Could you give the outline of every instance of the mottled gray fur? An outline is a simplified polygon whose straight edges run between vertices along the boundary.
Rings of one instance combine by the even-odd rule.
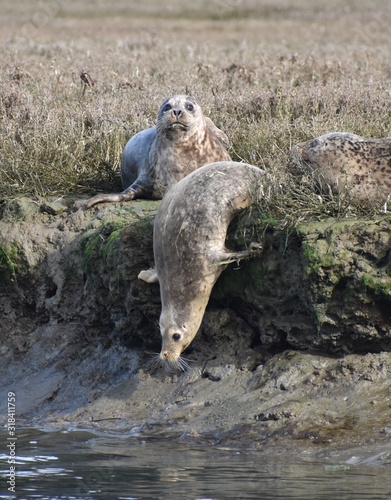
[[[184,349],[190,344],[199,329],[212,288],[222,271],[229,262],[249,257],[255,249],[260,249],[260,244],[252,243],[247,250],[234,252],[227,249],[225,243],[228,227],[235,213],[239,210],[248,207],[269,192],[269,180],[267,174],[257,167],[243,163],[227,161],[209,164],[195,171],[176,184],[164,197],[156,215],[154,226],[154,254],[157,277],[159,281],[162,305],[160,324],[162,339],[161,361],[175,363]]]

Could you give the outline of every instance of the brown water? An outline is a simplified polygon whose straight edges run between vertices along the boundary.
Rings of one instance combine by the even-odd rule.
[[[316,463],[258,452],[219,448],[215,446],[199,447],[166,439],[159,440],[153,439],[144,440],[118,435],[99,435],[83,431],[46,432],[34,430],[19,431],[16,443],[16,462],[15,495],[8,490],[9,466],[6,434],[0,434],[0,499],[12,498],[25,499],[162,499],[189,500],[246,499],[288,499],[380,500],[391,498],[391,463],[390,456],[384,448],[381,453],[368,453],[364,456],[347,456]]]

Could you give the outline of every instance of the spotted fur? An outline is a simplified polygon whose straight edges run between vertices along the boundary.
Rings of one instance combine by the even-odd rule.
[[[359,201],[384,199],[391,194],[391,137],[376,139],[368,139],[349,133],[334,132],[324,135],[308,141],[297,144],[291,151],[291,158],[295,162],[308,167],[323,189],[330,189],[333,193],[337,193],[344,189],[351,198]]]

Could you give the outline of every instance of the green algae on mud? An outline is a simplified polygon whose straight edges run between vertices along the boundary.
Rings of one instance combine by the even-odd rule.
[[[365,275],[361,277],[361,281],[365,291],[369,291],[373,293],[376,297],[382,297],[390,299],[391,297],[391,278],[377,278],[370,275]]]
[[[2,246],[4,247],[0,247],[0,276],[2,276],[2,280],[13,280],[16,271],[18,267],[17,260],[17,249],[14,247],[9,248]]]
[[[303,224],[298,227],[298,233],[302,241],[303,264],[311,292],[312,309],[317,328],[317,340],[314,344],[322,348],[326,339],[334,338],[336,348],[351,349],[358,351],[368,349],[367,341],[374,336],[378,338],[378,349],[385,348],[390,342],[391,315],[385,311],[391,311],[391,304],[389,270],[391,265],[390,254],[391,233],[389,215],[373,220],[338,220],[315,223]]]
[[[124,234],[130,225],[140,233],[139,238],[141,240],[145,239],[145,231],[150,235],[153,227],[154,216],[159,205],[160,201],[138,200],[133,202],[129,202],[119,210],[111,207],[104,209],[99,212],[99,217],[92,222],[80,239],[80,246],[83,257],[83,265],[84,269],[87,274],[92,273],[98,261],[102,259],[104,265],[108,264],[109,260],[118,249],[118,245],[122,244]]]
[[[89,294],[97,294],[99,302],[107,301],[107,315],[118,309],[117,315],[122,316],[129,306],[127,298],[153,292],[154,288],[149,285],[143,288],[144,283],[136,278],[141,270],[153,266],[152,238],[154,217],[160,202],[148,200],[134,200],[123,204],[103,205],[97,210],[91,211],[96,214],[78,240],[82,268],[88,281]],[[137,311],[128,312],[129,317],[124,323],[134,323],[128,327],[128,332],[135,330],[135,336],[141,336],[142,332],[135,326],[139,323],[134,319],[138,317],[140,323],[148,324],[152,321],[148,318],[148,313],[143,312],[143,305],[139,305]],[[110,290],[110,296],[104,293],[103,290]]]
[[[243,234],[263,234],[263,254],[236,266],[232,265],[222,274],[212,294],[212,300],[216,300],[218,304],[229,304],[258,330],[260,343],[264,345],[287,346],[303,349],[307,348],[326,349],[336,353],[386,349],[391,346],[390,247],[391,235],[389,215],[384,215],[373,220],[355,219],[342,220],[334,219],[304,222],[294,228],[268,227],[264,230],[250,226],[257,224],[257,217],[245,219],[248,225],[240,228],[239,240],[243,243]],[[235,241],[235,232],[229,239]]]

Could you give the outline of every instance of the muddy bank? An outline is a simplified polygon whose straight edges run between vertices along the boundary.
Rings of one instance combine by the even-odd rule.
[[[160,311],[159,286],[137,280],[138,273],[152,264],[152,225],[158,202],[136,201],[125,204],[105,205],[86,211],[72,209],[72,201],[20,199],[2,206],[0,225],[0,330],[2,363],[0,373],[1,401],[5,401],[8,390],[16,393],[18,425],[94,427],[148,436],[169,435],[198,442],[231,443],[254,447],[279,446],[318,451],[389,442],[391,434],[391,235],[389,215],[374,220],[334,220],[304,224],[292,232],[263,226],[256,209],[236,223],[229,237],[230,246],[240,246],[257,239],[265,244],[261,257],[229,267],[216,284],[204,319],[203,326],[186,355],[192,368],[187,372],[169,374],[156,365],[152,354],[160,351],[160,339],[157,324]]]

